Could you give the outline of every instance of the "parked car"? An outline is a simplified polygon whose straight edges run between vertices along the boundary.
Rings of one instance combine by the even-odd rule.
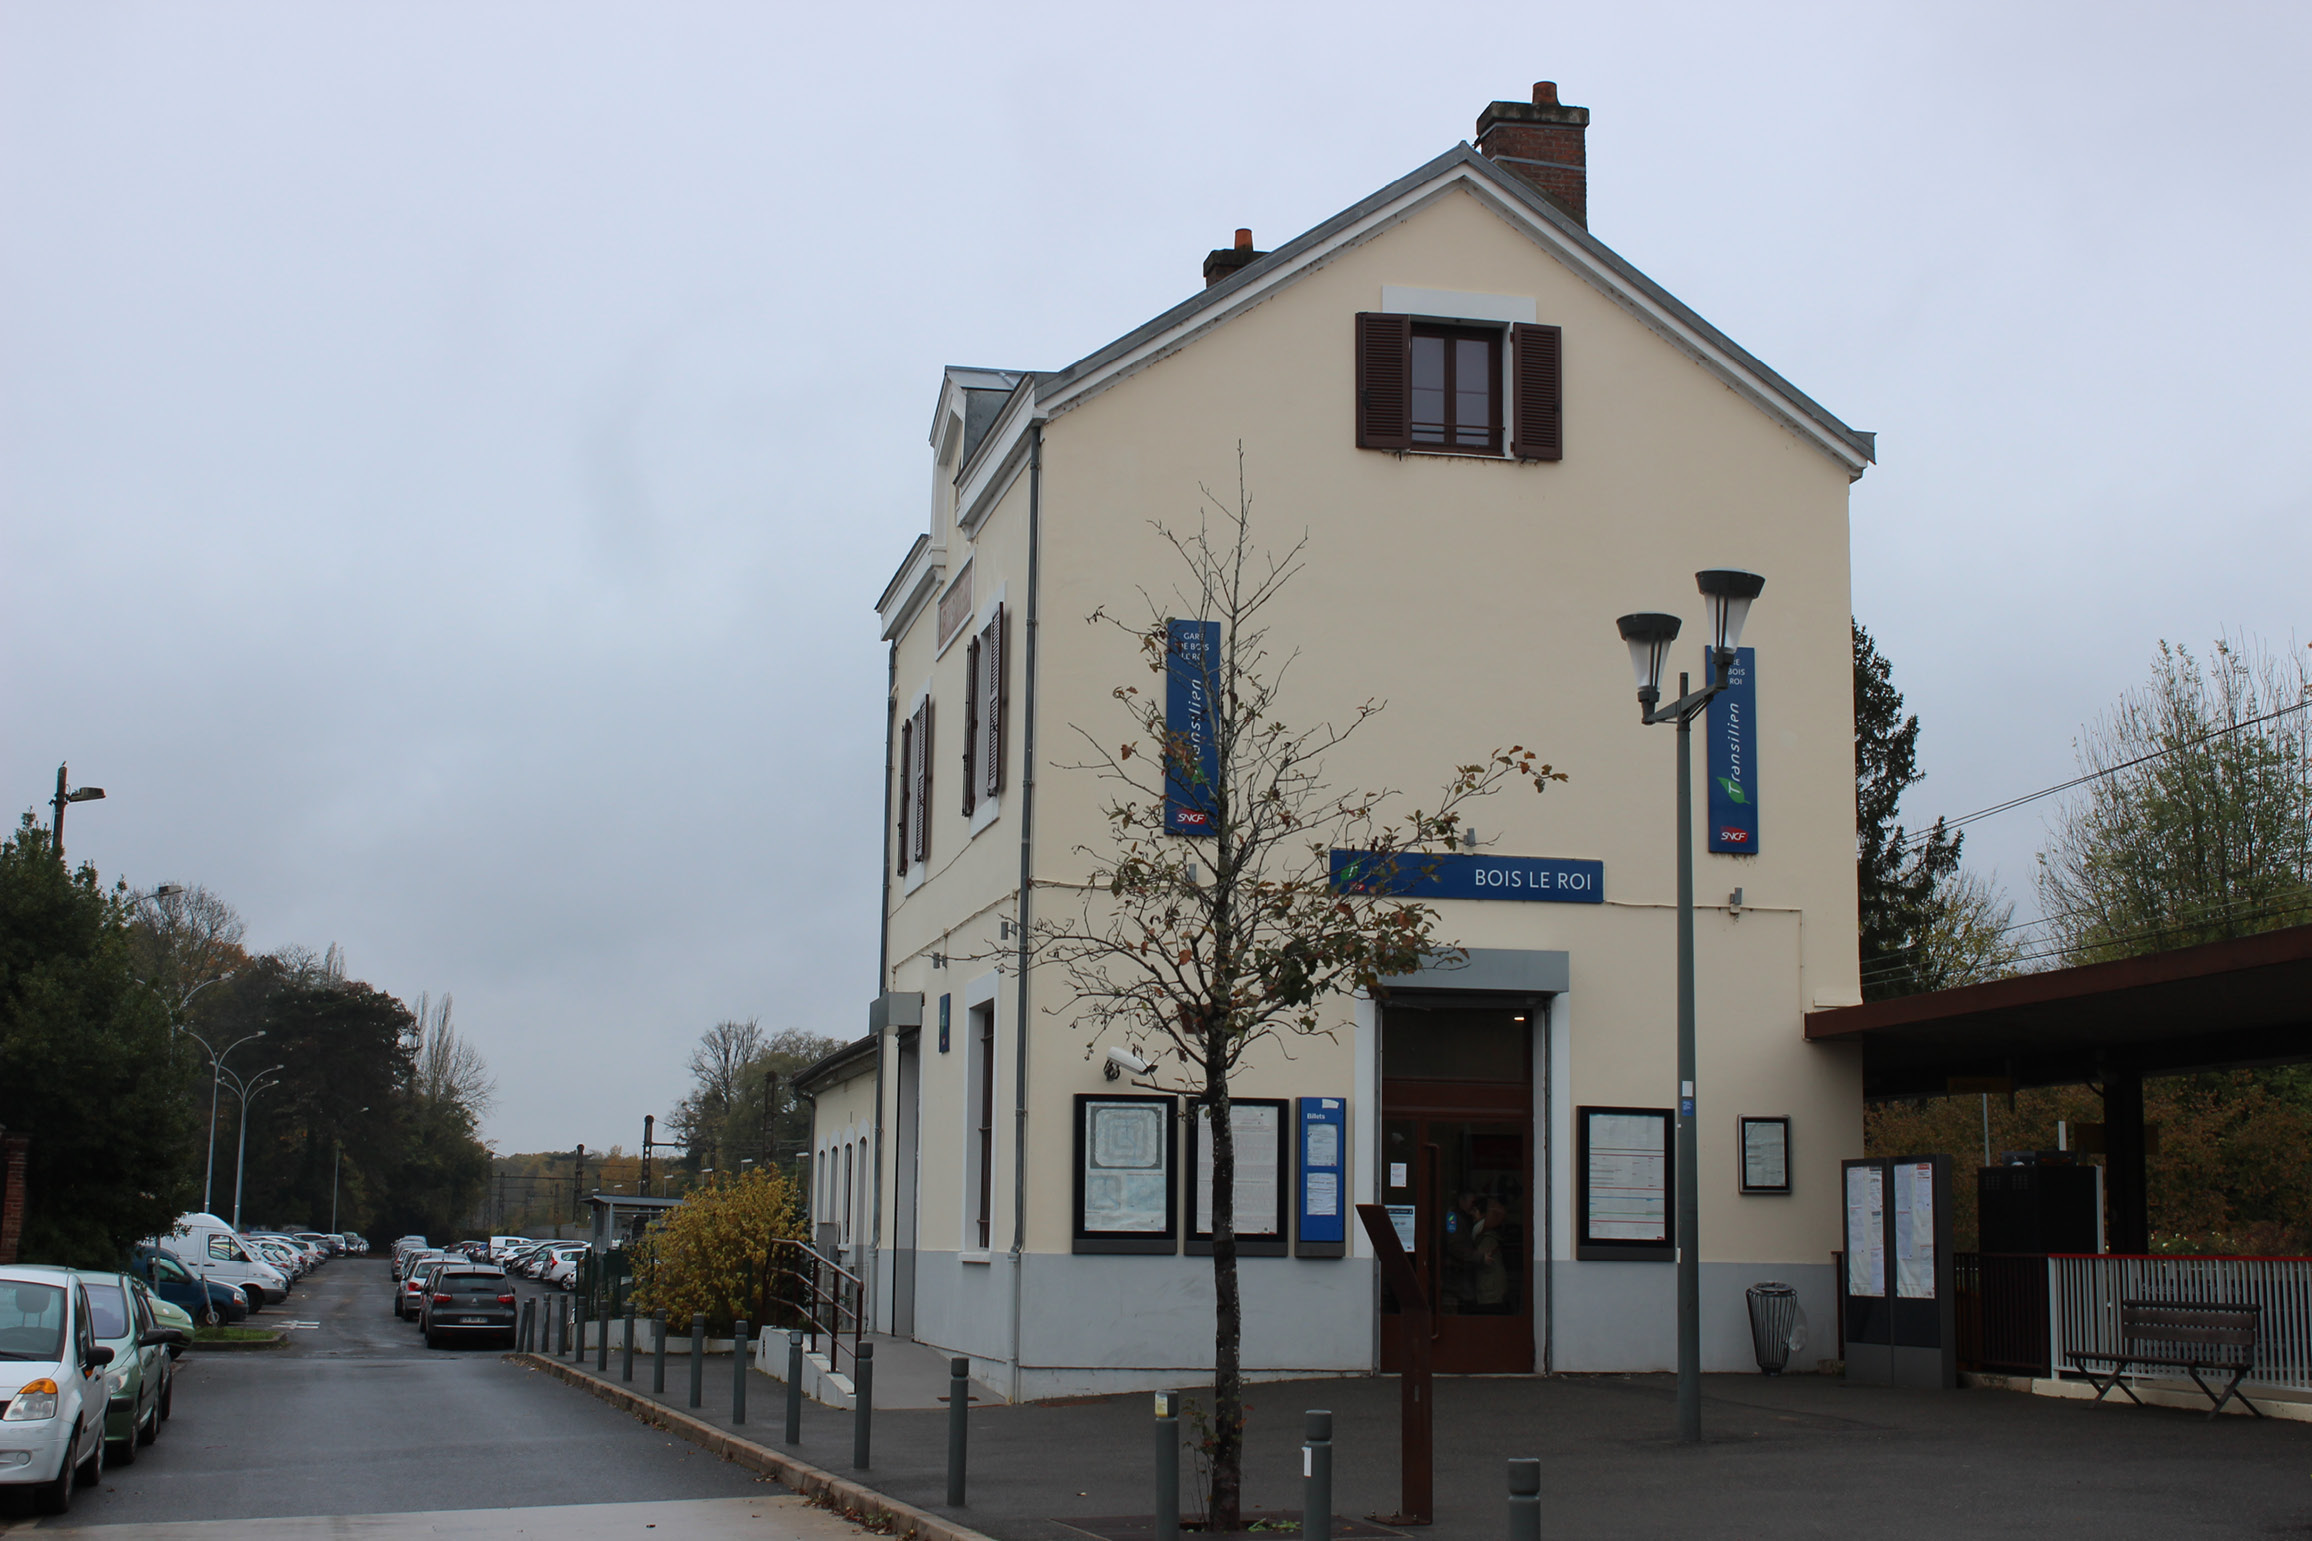
[[[395,1315],[402,1320],[417,1320],[427,1286],[433,1274],[447,1259],[445,1255],[436,1254],[418,1260],[412,1265],[408,1273],[397,1285],[395,1297]]]
[[[241,1238],[223,1219],[204,1213],[181,1215],[165,1243],[187,1267],[208,1280],[240,1289],[252,1313],[288,1297],[288,1277],[269,1263],[252,1256]],[[154,1244],[164,1244],[164,1239],[153,1238]]]
[[[114,1351],[97,1343],[86,1289],[67,1269],[27,1265],[0,1266],[0,1453],[0,1485],[31,1486],[34,1508],[45,1515],[67,1513],[76,1486],[93,1486],[101,1476],[105,1445],[107,1373]]]
[[[495,1235],[488,1238],[489,1250],[488,1260],[504,1266],[514,1254],[528,1249],[539,1244],[531,1238],[511,1235]]]
[[[302,1277],[308,1270],[308,1262],[303,1256],[278,1239],[267,1236],[250,1236],[244,1238],[244,1245],[258,1258],[273,1265],[293,1281]]]
[[[420,1324],[426,1346],[437,1349],[457,1337],[495,1337],[511,1348],[515,1338],[516,1295],[503,1270],[493,1265],[452,1261],[441,1263],[433,1270],[421,1305]]]
[[[146,1281],[157,1296],[187,1313],[197,1326],[232,1325],[245,1319],[248,1313],[246,1298],[238,1289],[208,1282],[194,1275],[174,1253],[148,1244],[140,1244],[133,1251],[129,1272]]]
[[[113,1357],[105,1372],[107,1403],[105,1418],[106,1464],[124,1466],[134,1464],[141,1447],[155,1441],[173,1388],[173,1361],[167,1349],[187,1335],[155,1322],[131,1275],[117,1272],[80,1271],[78,1277],[90,1300],[92,1331],[98,1344],[110,1349]]]
[[[538,1274],[541,1282],[551,1287],[569,1290],[574,1288],[578,1271],[591,1252],[591,1244],[583,1243],[557,1245],[548,1249],[549,1256]]]
[[[132,1285],[145,1303],[157,1326],[176,1328],[183,1336],[183,1341],[170,1341],[167,1351],[172,1360],[180,1359],[187,1348],[196,1325],[191,1315],[178,1306],[154,1293],[144,1279],[131,1274]],[[169,1415],[168,1402],[164,1399],[162,1415],[165,1422]]]
[[[332,1257],[342,1254],[345,1250],[342,1238],[332,1233],[306,1232],[296,1232],[296,1238],[321,1250],[324,1255]]]

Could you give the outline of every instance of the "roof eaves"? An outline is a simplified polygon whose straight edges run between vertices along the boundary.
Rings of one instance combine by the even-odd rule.
[[[875,608],[880,612],[891,603],[900,587],[908,576],[919,555],[931,543],[928,532],[918,535],[877,601]]]
[[[871,1056],[877,1043],[876,1037],[870,1034],[830,1053],[792,1077],[790,1084],[795,1091],[806,1094],[819,1085],[832,1079],[842,1070]]]

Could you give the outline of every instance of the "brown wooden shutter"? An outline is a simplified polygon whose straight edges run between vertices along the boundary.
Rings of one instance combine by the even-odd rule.
[[[1520,460],[1559,461],[1563,455],[1562,333],[1560,327],[1516,323],[1511,329],[1513,398],[1512,407],[1512,454]]]
[[[927,863],[930,854],[929,829],[931,821],[935,756],[933,750],[933,703],[927,698],[918,709],[916,739],[917,780],[913,830],[914,860]]]
[[[976,636],[967,643],[965,665],[966,693],[964,711],[961,811],[967,817],[973,813],[980,779],[975,772],[975,755],[980,717],[981,677],[981,644]]]
[[[911,816],[914,792],[914,743],[915,717],[911,714],[900,726],[897,762],[894,768],[897,784],[894,798],[897,808],[896,844],[897,852],[896,871],[903,876],[908,871],[911,859],[913,822]]]
[[[1410,449],[1410,316],[1385,313],[1358,313],[1356,317],[1356,445],[1361,448],[1398,451]]]
[[[1000,602],[978,645],[984,673],[980,696],[983,701],[979,753],[983,795],[991,798],[1000,795],[1004,784],[1006,707],[1008,703],[1005,662],[1007,653],[1008,611]]]

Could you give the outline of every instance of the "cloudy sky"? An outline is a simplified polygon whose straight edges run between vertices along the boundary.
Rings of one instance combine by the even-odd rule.
[[[242,908],[257,946],[343,944],[354,972],[398,993],[445,992],[500,1076],[500,1149],[627,1144],[680,1093],[685,1046],[719,1016],[854,1036],[874,983],[882,663],[870,606],[926,514],[929,414],[941,364],[1059,367],[1183,297],[1236,225],[1271,247],[1468,136],[1481,106],[1548,77],[1589,108],[1593,230],[1882,447],[1853,498],[1856,603],[1927,726],[1918,813],[1963,812],[2068,776],[2077,726],[2145,676],[2154,643],[2243,630],[2301,648],[2312,529],[2309,9],[2299,4],[1535,5],[1471,13],[1372,5],[811,7],[762,4],[148,4],[0,3],[0,508],[9,554],[0,643],[8,684],[0,775],[16,810],[45,800],[60,758],[111,796],[68,820],[70,854],[137,883],[204,882]],[[2037,811],[1985,822],[1968,850],[2027,901]],[[1597,668],[1622,668],[1607,610]]]

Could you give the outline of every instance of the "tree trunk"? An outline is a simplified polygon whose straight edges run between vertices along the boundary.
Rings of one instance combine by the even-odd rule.
[[[1212,1471],[1209,1507],[1211,1530],[1232,1533],[1240,1528],[1244,1414],[1240,1358],[1241,1312],[1233,1199],[1235,1155],[1223,1034],[1215,1027],[1208,1030],[1206,1103],[1213,1157],[1211,1199],[1212,1240],[1215,1293],[1215,1366]]]

